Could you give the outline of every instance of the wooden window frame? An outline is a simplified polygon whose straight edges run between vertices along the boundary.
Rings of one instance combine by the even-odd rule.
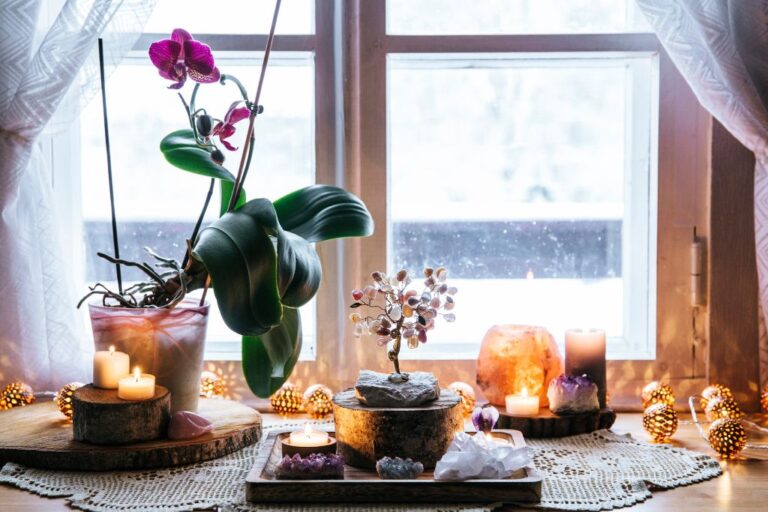
[[[670,380],[681,397],[698,391],[707,383],[709,309],[690,306],[688,249],[694,226],[705,241],[709,238],[709,185],[711,121],[652,34],[518,35],[438,36],[386,35],[385,0],[315,0],[315,33],[311,35],[277,35],[274,51],[306,51],[315,53],[315,136],[316,182],[340,185],[362,197],[377,222],[377,233],[368,238],[329,242],[318,245],[326,277],[318,293],[317,351],[315,361],[299,361],[290,380],[302,387],[321,381],[336,390],[352,385],[360,368],[388,371],[388,363],[380,348],[369,340],[354,340],[346,314],[347,291],[365,281],[371,269],[386,267],[388,206],[387,201],[386,55],[390,53],[471,52],[504,53],[658,51],[660,87],[658,126],[657,331],[656,359],[652,361],[608,361],[608,378],[613,405],[619,408],[639,407],[639,389],[652,378]],[[442,383],[458,380],[475,383],[475,361],[466,360],[421,361],[403,361],[404,369],[426,368],[437,373]],[[195,34],[218,51],[262,51],[266,35],[235,35]],[[233,396],[247,401],[250,394],[242,378],[238,361],[208,362],[209,366],[223,367]],[[145,49],[162,34],[144,34],[134,49]]]
[[[371,269],[386,268],[388,207],[386,89],[386,61],[388,53],[489,53],[653,52],[659,55],[658,175],[656,360],[613,360],[608,363],[609,393],[618,408],[639,407],[638,392],[651,379],[663,379],[672,383],[682,397],[697,392],[706,382],[707,361],[706,346],[708,315],[706,308],[694,308],[690,301],[690,247],[694,227],[701,238],[708,238],[709,115],[703,110],[653,34],[520,35],[436,36],[390,35],[386,33],[386,1],[347,0],[344,5],[345,77],[345,181],[348,188],[362,197],[378,223],[378,229],[372,237],[347,243],[345,277],[348,282],[363,282]],[[460,380],[473,383],[475,379],[475,360],[403,361],[403,369],[426,368],[435,371],[442,382]],[[377,350],[356,345],[344,351],[340,366],[345,384],[353,381],[357,367],[387,371],[387,362]],[[343,340],[351,339],[349,328],[345,327]]]

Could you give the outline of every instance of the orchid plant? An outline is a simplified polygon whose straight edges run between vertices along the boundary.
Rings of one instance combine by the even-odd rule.
[[[86,296],[101,295],[104,304],[125,307],[174,307],[191,291],[203,288],[203,299],[209,286],[213,288],[223,319],[230,328],[243,336],[243,368],[247,382],[256,396],[267,397],[274,393],[291,374],[301,349],[301,327],[298,309],[317,293],[322,273],[319,258],[312,244],[334,238],[371,235],[373,227],[371,216],[360,199],[338,187],[318,185],[302,188],[274,201],[262,198],[247,201],[243,185],[251,163],[254,148],[253,121],[263,111],[259,99],[273,34],[269,39],[255,100],[251,101],[246,88],[235,76],[219,72],[210,48],[183,29],[175,29],[170,38],[153,43],[149,50],[149,57],[163,79],[172,82],[168,88],[178,93],[188,126],[164,136],[159,147],[167,161],[177,168],[210,178],[210,186],[181,262],[149,252],[157,263],[134,262],[98,254],[115,264],[137,267],[150,277],[147,281],[116,292],[98,283]],[[197,96],[201,86],[217,84],[235,84],[238,97],[220,118],[197,106]],[[230,140],[244,120],[249,121],[236,176],[225,167],[225,154],[239,151]],[[220,219],[200,229],[216,182],[220,185]],[[188,99],[182,92],[189,80],[195,83]]]
[[[421,292],[411,287],[413,276],[408,270],[402,269],[393,278],[377,271],[371,274],[373,282],[361,289],[352,290],[353,303],[349,306],[357,311],[350,314],[350,319],[354,325],[354,336],[359,338],[365,335],[376,334],[379,346],[389,346],[388,357],[393,364],[395,372],[390,376],[390,380],[403,381],[408,379],[408,375],[400,371],[399,355],[403,338],[407,340],[408,348],[415,349],[422,343],[427,343],[428,331],[434,329],[436,319],[441,317],[447,322],[455,322],[455,315],[452,311],[456,305],[454,297],[458,289],[447,284],[447,271],[443,266],[436,269],[428,267],[423,270],[424,286]],[[361,313],[364,309],[374,314]]]

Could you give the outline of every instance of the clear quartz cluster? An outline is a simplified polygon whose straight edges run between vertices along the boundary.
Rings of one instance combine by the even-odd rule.
[[[571,414],[597,411],[599,408],[597,385],[586,375],[576,376],[571,376],[563,374],[550,382],[547,393],[547,397],[549,402],[549,407],[552,412],[558,414]]]
[[[499,443],[482,432],[471,435],[461,432],[456,434],[448,450],[437,463],[434,472],[434,480],[457,481],[472,479],[507,479],[517,471],[532,464],[533,449],[529,447],[516,447],[512,445]]]
[[[424,472],[423,464],[419,462],[415,462],[409,458],[403,459],[399,457],[389,458],[391,457],[382,457],[376,464],[377,473],[381,479],[414,479]]]
[[[286,455],[277,465],[276,470],[276,474],[279,479],[316,479],[343,478],[344,468],[344,460],[342,456],[335,454],[312,454],[302,458],[299,454],[295,454],[291,457]]]
[[[375,334],[380,345],[385,346],[391,341],[398,338],[406,340],[409,348],[416,348],[419,344],[427,342],[427,332],[434,328],[436,318],[441,317],[448,322],[455,321],[455,315],[451,312],[455,305],[454,299],[457,289],[447,285],[447,270],[441,267],[436,269],[428,267],[424,269],[424,290],[420,293],[409,286],[413,281],[412,273],[404,269],[391,277],[382,272],[372,272],[373,282],[362,289],[352,290],[353,308],[367,307],[371,310],[376,309],[382,311],[372,317],[355,311],[349,316],[354,324],[354,335],[358,337]],[[383,305],[376,303],[379,298],[383,298]]]

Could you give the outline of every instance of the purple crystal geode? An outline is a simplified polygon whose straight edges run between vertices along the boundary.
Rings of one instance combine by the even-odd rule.
[[[597,386],[587,375],[575,376],[570,376],[563,374],[550,382],[547,393],[550,410],[556,414],[572,414],[598,411],[599,407]]]
[[[292,457],[286,456],[276,465],[276,475],[278,479],[336,479],[343,478],[344,468],[344,460],[342,456],[335,454],[312,454],[303,458],[298,454],[294,454]]]

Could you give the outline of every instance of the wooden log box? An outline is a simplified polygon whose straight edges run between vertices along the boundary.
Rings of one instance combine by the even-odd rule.
[[[73,434],[76,441],[102,445],[125,444],[159,439],[165,437],[170,416],[171,395],[165,387],[156,385],[154,398],[140,401],[130,401],[119,398],[116,390],[100,389],[90,384],[77,389],[72,397],[73,415]]]
[[[451,391],[443,389],[438,400],[418,407],[397,408],[369,407],[362,404],[355,398],[353,390],[347,390],[334,395],[333,403],[338,453],[343,455],[347,464],[354,467],[372,469],[378,460],[384,456],[408,458],[421,462],[426,469],[432,469],[448,448],[456,432],[463,430],[464,420],[459,397]]]

